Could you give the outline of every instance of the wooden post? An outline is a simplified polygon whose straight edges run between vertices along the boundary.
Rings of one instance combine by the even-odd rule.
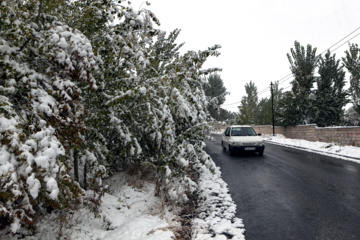
[[[273,94],[274,96],[273,91],[273,83],[271,82],[271,89],[272,105],[272,118],[273,132],[273,136],[275,136],[275,128],[274,113],[274,98]]]

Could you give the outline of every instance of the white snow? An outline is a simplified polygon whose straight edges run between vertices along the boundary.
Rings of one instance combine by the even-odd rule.
[[[41,184],[39,180],[35,178],[35,174],[34,173],[28,177],[26,182],[28,185],[29,191],[32,197],[35,199],[38,197],[38,192],[41,186]]]
[[[2,145],[0,148],[0,176],[2,176],[10,172],[13,172],[14,170],[14,166],[15,165],[11,164],[12,161],[15,157],[10,154],[7,150],[8,150],[6,145]]]
[[[55,33],[54,32],[51,36],[51,41],[55,43],[57,43],[60,39],[59,35]]]
[[[15,118],[12,118],[8,119],[2,116],[0,116],[0,132],[11,131],[15,131],[13,132],[17,131],[17,130],[16,126],[17,122]]]
[[[176,232],[181,226],[180,220],[177,215],[178,209],[174,209],[164,205],[158,197],[154,196],[155,184],[135,177],[131,177],[123,173],[118,173],[105,181],[110,187],[110,191],[103,196],[102,204],[98,213],[91,212],[88,208],[83,208],[68,219],[69,223],[68,228],[63,229],[63,237],[59,239],[108,240],[122,239],[133,240],[169,240],[175,238]],[[201,166],[199,180],[199,186],[202,190],[200,196],[203,200],[200,204],[197,218],[193,220],[193,240],[226,240],[229,235],[234,240],[245,240],[245,230],[242,220],[235,217],[236,206],[228,192],[227,184],[222,180],[220,169],[212,162],[213,166]],[[273,143],[333,156],[360,163],[360,147],[342,146],[330,143],[312,142],[296,139],[289,139],[279,136],[264,136],[265,140]],[[53,239],[60,229],[58,215],[52,214],[38,224],[39,232],[33,237],[26,237],[31,240],[40,239]],[[36,198],[38,191],[39,183],[32,174],[27,180],[31,195]],[[53,178],[49,177],[47,181],[47,188],[50,194],[58,189]],[[0,231],[1,240],[14,240],[22,235],[9,236]],[[20,227],[15,223],[10,227],[15,228]],[[210,172],[211,167],[216,171]],[[90,196],[93,192],[86,192]]]
[[[105,194],[102,199],[102,203],[98,213],[94,213],[86,208],[81,209],[68,219],[69,224],[59,239],[104,240],[116,240],[120,239],[135,240],[168,240],[175,239],[177,230],[181,230],[181,223],[177,213],[181,210],[164,205],[158,197],[154,196],[155,184],[139,179],[135,176],[131,177],[123,173],[118,173],[105,181],[110,187],[110,192]],[[221,178],[220,169],[212,165],[216,169],[214,174],[204,165],[200,177],[200,186],[203,191],[201,197],[205,199],[201,204],[199,217],[193,221],[193,239],[200,240],[211,239],[218,240],[227,239],[224,234],[233,235],[233,240],[244,240],[244,231],[242,220],[235,217],[236,206],[228,193],[227,185]],[[38,232],[34,237],[27,236],[28,240],[42,239],[47,240],[54,239],[60,228],[58,220],[59,215],[52,214],[38,224]],[[31,194],[36,196],[38,192],[36,179],[32,176],[27,181]],[[20,234],[14,236],[6,235],[0,231],[1,240],[13,240],[21,238],[21,229]],[[48,191],[57,190],[57,186],[52,186],[54,179],[50,178],[46,182]],[[86,192],[90,196],[93,192]],[[19,228],[16,224],[12,228]]]
[[[66,41],[64,37],[61,37],[59,43],[57,43],[58,46],[64,49],[66,49],[68,47],[68,43]]]
[[[286,138],[280,134],[275,136],[264,136],[264,139],[272,143],[300,149],[307,151],[314,152],[321,154],[335,157],[340,158],[344,160],[360,163],[360,148],[353,146],[342,146],[338,144],[334,143],[316,142],[312,142],[304,140],[298,139],[292,139]]]
[[[58,200],[57,199],[59,192],[59,190],[57,182],[53,177],[48,177],[50,178],[45,178],[46,183],[47,187],[47,190],[49,193],[50,198],[54,200]]]
[[[11,225],[11,228],[12,232],[16,232],[20,227],[21,226],[20,221],[20,219],[16,217],[15,219],[14,217],[14,221]]]
[[[200,175],[199,184],[202,191],[201,197],[205,200],[200,207],[200,214],[194,221],[194,227],[193,227],[195,236],[194,239],[197,240],[214,239],[218,240],[227,239],[226,235],[232,236],[231,240],[244,240],[245,238],[244,233],[245,231],[243,223],[241,219],[235,217],[236,206],[228,192],[227,184],[222,179],[220,169],[215,166],[215,172],[211,173],[208,168],[202,166],[202,172]]]
[[[131,240],[168,240],[176,238],[173,230],[180,228],[181,224],[176,214],[176,209],[172,209],[161,204],[161,200],[154,196],[155,184],[142,180],[140,180],[136,177],[130,177],[123,173],[119,173],[106,180],[106,184],[110,184],[110,193],[105,193],[102,199],[102,204],[98,213],[90,212],[86,207],[78,211],[69,219],[69,227],[64,229],[64,235],[59,239],[72,239],[91,240],[95,239],[114,240],[122,239]],[[43,219],[38,226],[40,232],[33,237],[26,237],[31,240],[40,239],[48,240],[54,239],[59,230],[59,224],[56,218],[59,217],[53,214],[47,219]],[[4,236],[0,233],[1,240],[18,238],[6,235]],[[49,182],[54,183],[50,178],[47,183],[49,189]],[[93,194],[90,190],[87,194],[91,195]]]

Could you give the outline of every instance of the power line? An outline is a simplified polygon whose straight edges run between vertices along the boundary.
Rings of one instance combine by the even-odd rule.
[[[347,43],[351,40],[359,35],[360,35],[360,33],[358,33],[358,34],[351,38],[346,42],[345,42],[333,50],[329,52],[333,52],[342,46],[346,43]]]
[[[349,34],[334,44],[330,47],[320,54],[320,55],[326,52],[330,49],[335,46],[342,41],[355,32],[360,29],[360,27],[359,27],[353,31]],[[347,42],[351,40],[357,36],[360,34],[358,34],[356,35],[352,38],[347,41]],[[344,45],[344,43],[337,48],[331,51],[332,52],[334,51],[343,45]]]
[[[282,78],[282,80],[279,80],[279,84],[280,84],[290,79],[291,79],[292,75],[292,73],[289,74]]]
[[[332,45],[320,54],[319,55],[319,56],[323,54],[347,38],[351,35],[356,32],[360,29],[360,27],[357,28],[338,41],[334,44]],[[290,80],[292,77],[292,73],[289,73],[289,74],[285,76],[279,80],[279,85],[285,82],[286,81]],[[335,51],[342,46],[359,35],[360,35],[360,33],[357,34],[346,41],[336,48],[330,51],[330,52],[334,52]],[[291,86],[287,87],[284,90],[290,87]],[[265,88],[268,89],[268,88],[269,87]]]
[[[358,27],[350,33],[332,45],[320,54],[319,55],[319,56],[326,52],[347,38],[354,33],[360,29],[360,27]],[[290,73],[278,80],[279,83],[277,84],[279,85],[291,79],[292,77],[292,73]],[[360,35],[360,33],[357,34],[346,41],[339,46],[329,52],[333,52],[335,51],[351,40]],[[271,88],[267,87],[257,93],[260,95],[266,93]],[[223,107],[234,105],[242,102],[240,101],[232,103],[221,105]],[[291,85],[283,89],[283,90],[287,89],[291,87]],[[237,108],[237,106],[233,107],[229,107],[232,108]]]
[[[261,91],[257,93],[259,94],[257,95],[260,95],[268,91],[269,89],[269,87],[266,88]]]
[[[237,102],[229,104],[224,104],[220,106],[228,106],[240,103],[242,102],[240,101]]]
[[[292,73],[289,74],[285,76],[279,80],[278,79],[279,85],[284,82],[292,78]],[[270,88],[268,87],[258,93],[258,95],[260,95],[269,91]]]
[[[291,77],[292,73],[289,74],[285,76],[279,80],[278,79],[279,83],[280,84],[283,82],[288,80],[289,76]],[[264,93],[265,92],[266,92],[271,88],[267,87],[266,88],[260,91],[259,92],[258,94],[260,95]]]
[[[232,109],[238,109],[238,106],[234,107],[232,107],[222,108],[227,110]]]
[[[281,90],[285,90],[293,86],[290,85],[286,87]],[[272,95],[268,95],[264,98],[267,98],[271,96]]]

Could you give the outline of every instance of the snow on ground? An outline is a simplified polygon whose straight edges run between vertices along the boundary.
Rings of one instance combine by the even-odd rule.
[[[178,209],[172,209],[171,207],[162,205],[160,199],[154,196],[155,183],[153,183],[131,177],[123,173],[118,173],[105,181],[110,187],[110,192],[105,194],[102,200],[100,211],[96,214],[90,211],[86,208],[82,208],[71,217],[66,220],[69,224],[59,239],[64,240],[116,240],[120,239],[133,240],[168,240],[175,239],[175,231],[181,228],[181,220],[176,213]],[[227,185],[221,178],[221,174],[219,168],[215,167],[215,171],[213,174],[208,168],[203,167],[202,172],[199,176],[199,185],[201,189],[201,196],[202,200],[198,210],[198,218],[194,219],[193,224],[193,239],[198,240],[203,240],[207,239],[216,240],[224,240],[228,239],[237,240],[245,240],[244,234],[245,230],[241,219],[235,218],[236,206],[229,193]],[[14,236],[7,234],[9,231],[0,231],[0,236],[1,240],[14,240],[21,239],[38,240],[50,240],[55,239],[60,229],[59,219],[59,215],[52,214],[38,224],[38,233],[34,236],[28,236],[26,231]]]
[[[193,239],[198,240],[204,240],[208,239],[217,240],[224,240],[228,239],[237,240],[244,240],[245,238],[244,233],[245,231],[243,223],[241,219],[235,217],[236,210],[236,206],[231,197],[226,183],[222,179],[220,170],[217,166],[214,173],[212,173],[206,168],[201,169],[203,170],[199,177],[199,184],[202,191],[201,198],[204,200],[198,210],[199,214],[198,218],[193,221],[193,225],[194,235]]]
[[[268,135],[264,136],[264,140],[276,144],[296,148],[301,149],[306,151],[315,152],[321,154],[335,157],[340,158],[344,160],[360,163],[360,148],[352,146],[342,146],[338,144],[334,143],[316,142],[312,142],[304,140],[298,139],[292,139],[286,138],[281,135],[272,136]]]
[[[161,205],[161,200],[154,196],[154,192],[155,184],[141,180],[136,180],[133,176],[132,178],[123,173],[118,173],[105,182],[110,185],[110,194],[105,194],[103,198],[99,213],[95,214],[86,208],[80,209],[69,220],[69,226],[63,230],[63,236],[58,239],[85,240],[117,240],[121,239],[132,240],[169,240],[175,237],[173,230],[180,228],[180,223],[178,218],[169,207]],[[48,219],[43,219],[38,225],[39,233],[32,237],[27,236],[26,239],[33,240],[37,239],[46,240],[55,240],[60,228],[59,227],[58,215],[51,214]],[[0,232],[1,240],[21,239],[21,235],[17,235],[13,237],[9,235],[4,235],[4,232]]]
[[[91,216],[92,214],[88,213],[91,221],[86,220],[89,218],[82,219],[79,225],[75,227],[70,239],[97,239],[116,240],[120,239],[135,240],[167,240],[173,238],[174,234],[171,230],[179,227],[180,223],[176,220],[176,216],[170,212],[172,210],[162,205],[160,199],[154,196],[155,185],[152,183],[132,178],[122,173],[113,176],[105,182],[110,185],[110,194],[105,194],[100,210],[101,218],[97,219]]]
[[[160,199],[154,196],[154,183],[149,182],[131,177],[123,173],[118,173],[104,182],[110,186],[110,192],[104,195],[99,213],[95,214],[86,208],[81,209],[68,219],[69,225],[63,232],[61,239],[102,240],[116,240],[120,239],[133,240],[169,240],[175,238],[175,231],[181,228],[180,220],[176,213],[178,209],[173,209],[167,206],[162,205]],[[217,166],[214,173],[204,166],[199,176],[199,185],[201,189],[201,203],[198,209],[198,216],[193,222],[193,240],[224,240],[228,239],[237,240],[244,240],[245,229],[242,220],[235,217],[236,207],[228,191],[227,184],[222,180],[220,170]],[[296,139],[288,139],[280,135],[274,136],[264,136],[264,140],[272,143],[332,156],[355,162],[360,163],[360,147],[342,146],[332,143],[312,142]],[[21,235],[11,236],[0,230],[0,235],[2,240],[28,239],[33,240],[41,239],[48,240],[54,239],[59,231],[59,216],[54,214],[42,220],[38,226],[39,233],[32,237]]]

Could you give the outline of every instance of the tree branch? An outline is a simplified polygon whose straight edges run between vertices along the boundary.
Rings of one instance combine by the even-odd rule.
[[[35,22],[38,23],[40,18],[42,8],[42,4],[43,0],[40,0],[39,9],[38,15],[37,16]],[[31,39],[32,38],[28,37],[24,44],[20,47],[19,52],[21,52],[26,46],[30,41]]]

